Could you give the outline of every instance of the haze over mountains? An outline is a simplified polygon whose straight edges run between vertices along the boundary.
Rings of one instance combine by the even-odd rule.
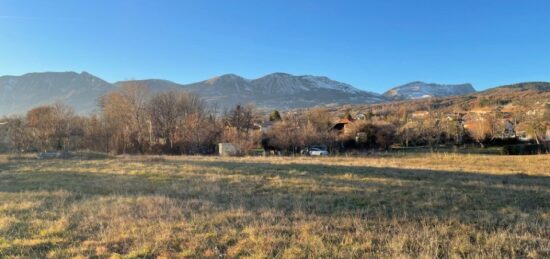
[[[180,84],[166,80],[155,79],[134,81],[150,88],[152,92],[171,90],[182,90],[196,93],[221,110],[239,104],[253,103],[260,108],[282,110],[327,105],[358,104],[376,103],[397,100],[404,100],[431,97],[441,97],[474,93],[475,89],[470,84],[450,85],[442,85],[430,83],[414,82],[391,89],[384,94],[380,94],[361,90],[348,84],[332,80],[328,77],[307,75],[303,76],[296,76],[284,73],[274,73],[255,79],[246,79],[234,74],[228,74],[191,84]],[[62,101],[75,108],[76,112],[83,113],[98,111],[97,101],[100,96],[130,81],[122,81],[114,83],[109,83],[100,78],[85,72],[80,73],[70,72],[47,72],[43,73],[31,73],[20,76],[0,76],[0,115],[7,115],[17,113],[23,113],[36,106]]]
[[[70,72],[47,72],[45,73],[31,73],[20,76],[4,76],[0,77],[0,115],[4,115],[16,113],[22,113],[36,106],[46,104],[50,104],[58,101],[62,101],[73,107],[79,112],[90,112],[97,108],[97,98],[113,88],[112,84],[90,74],[85,72],[80,73]]]

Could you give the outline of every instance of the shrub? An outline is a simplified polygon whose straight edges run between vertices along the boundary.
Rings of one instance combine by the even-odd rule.
[[[520,155],[539,154],[546,153],[550,150],[549,149],[548,147],[542,144],[521,144],[517,145],[507,145],[503,147],[503,153],[507,155]]]

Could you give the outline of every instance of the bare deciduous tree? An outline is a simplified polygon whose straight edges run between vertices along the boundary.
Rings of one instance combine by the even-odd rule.
[[[490,134],[491,130],[491,126],[489,123],[489,121],[481,118],[472,122],[467,129],[472,138],[483,148],[484,146],[483,142]]]

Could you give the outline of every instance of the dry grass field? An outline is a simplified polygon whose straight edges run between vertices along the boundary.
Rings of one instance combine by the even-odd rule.
[[[42,160],[0,158],[0,258],[75,258],[156,258],[206,257],[279,258],[360,258],[364,257],[479,258],[513,257],[528,258],[550,258],[550,155],[516,157],[477,155],[424,154],[418,155],[351,158],[230,158],[208,157],[123,157],[93,160]]]

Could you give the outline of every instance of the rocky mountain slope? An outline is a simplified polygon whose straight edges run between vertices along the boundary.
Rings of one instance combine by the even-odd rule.
[[[196,93],[220,110],[239,104],[255,103],[259,108],[270,109],[287,109],[323,105],[362,104],[385,101],[384,97],[378,94],[360,90],[350,85],[332,80],[326,77],[308,76],[295,76],[283,73],[273,73],[257,79],[251,80],[232,74],[223,75],[199,82],[190,84],[179,84],[166,80],[154,79],[133,81],[148,87],[153,91],[180,90]],[[77,112],[82,114],[97,111],[97,100],[103,94],[118,87],[128,81],[122,81],[112,84],[88,73],[62,72],[46,72],[44,73],[31,73],[19,76],[6,76],[0,77],[0,116],[26,112],[31,108],[60,101],[74,107]]]
[[[476,92],[471,84],[467,84],[445,85],[432,83],[428,83],[417,81],[393,88],[384,93],[383,96],[391,100],[402,100],[417,99],[435,97],[444,97],[449,96],[462,95],[471,93]]]
[[[529,91],[538,92],[546,92],[550,91],[550,82],[522,82],[524,83],[519,83],[501,86],[489,89],[479,92],[480,95],[487,95],[508,94],[512,94],[520,92],[525,92]]]
[[[253,103],[260,108],[271,109],[286,109],[317,106],[318,105],[362,104],[385,101],[385,98],[378,94],[360,90],[350,85],[332,80],[326,77],[308,76],[298,76],[282,73],[273,73],[257,79],[249,80],[233,74],[228,74],[192,84],[183,85],[161,80],[142,80],[137,82],[147,86],[154,91],[160,91],[168,89],[180,89],[198,94],[206,100],[222,109],[239,104]],[[118,86],[125,82],[118,82]]]
[[[22,113],[34,107],[41,105],[50,104],[60,101],[74,107],[80,112],[90,112],[97,109],[97,98],[108,91],[113,89],[113,85],[97,77],[85,72],[80,73],[70,72],[47,72],[45,73],[31,73],[20,76],[4,76],[0,77],[0,115],[7,115],[17,113]]]

